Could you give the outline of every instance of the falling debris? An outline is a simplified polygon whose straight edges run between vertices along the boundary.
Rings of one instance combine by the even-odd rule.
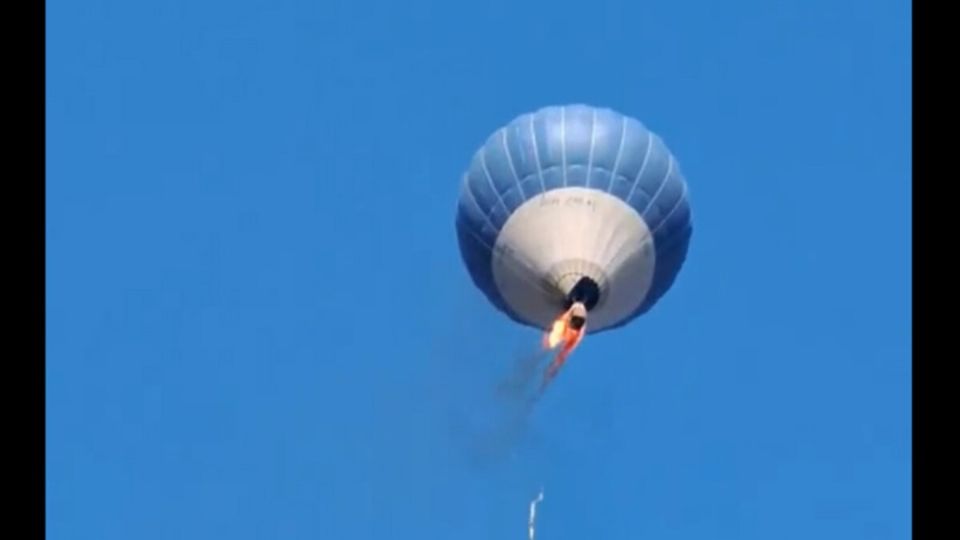
[[[528,528],[529,540],[535,540],[535,526],[536,508],[537,504],[543,500],[543,489],[542,487],[538,495],[535,499],[531,501],[529,513]]]

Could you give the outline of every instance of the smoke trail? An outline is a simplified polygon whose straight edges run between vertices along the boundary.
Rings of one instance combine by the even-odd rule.
[[[532,383],[537,375],[541,373],[544,361],[552,352],[548,350],[534,350],[516,354],[513,372],[498,384],[497,392],[502,397],[510,398],[521,401],[526,401],[533,387]]]
[[[538,495],[530,504],[528,524],[528,530],[529,540],[535,540],[535,528],[536,508],[538,503],[542,502],[543,498],[543,489],[542,486]]]

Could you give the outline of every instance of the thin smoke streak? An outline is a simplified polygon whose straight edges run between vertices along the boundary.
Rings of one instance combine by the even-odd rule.
[[[535,540],[535,528],[536,508],[538,503],[542,502],[543,498],[543,488],[541,488],[539,494],[535,499],[531,501],[530,506],[528,524],[528,530],[529,540]]]

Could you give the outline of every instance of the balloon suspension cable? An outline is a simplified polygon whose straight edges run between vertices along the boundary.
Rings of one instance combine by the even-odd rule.
[[[542,486],[537,497],[531,501],[529,508],[528,531],[529,540],[535,540],[535,526],[536,510],[537,504],[543,500],[543,489]]]

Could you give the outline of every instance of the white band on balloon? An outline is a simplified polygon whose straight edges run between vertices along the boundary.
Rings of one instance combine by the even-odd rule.
[[[643,302],[651,286],[655,265],[655,250],[648,226],[637,211],[615,196],[602,191],[581,187],[567,187],[552,190],[528,200],[511,214],[497,238],[492,261],[494,280],[505,302],[520,317],[542,328],[548,328],[563,309],[567,294],[580,278],[585,276],[594,280],[601,288],[600,301],[590,313],[587,325],[588,333],[613,325],[632,314]]]

